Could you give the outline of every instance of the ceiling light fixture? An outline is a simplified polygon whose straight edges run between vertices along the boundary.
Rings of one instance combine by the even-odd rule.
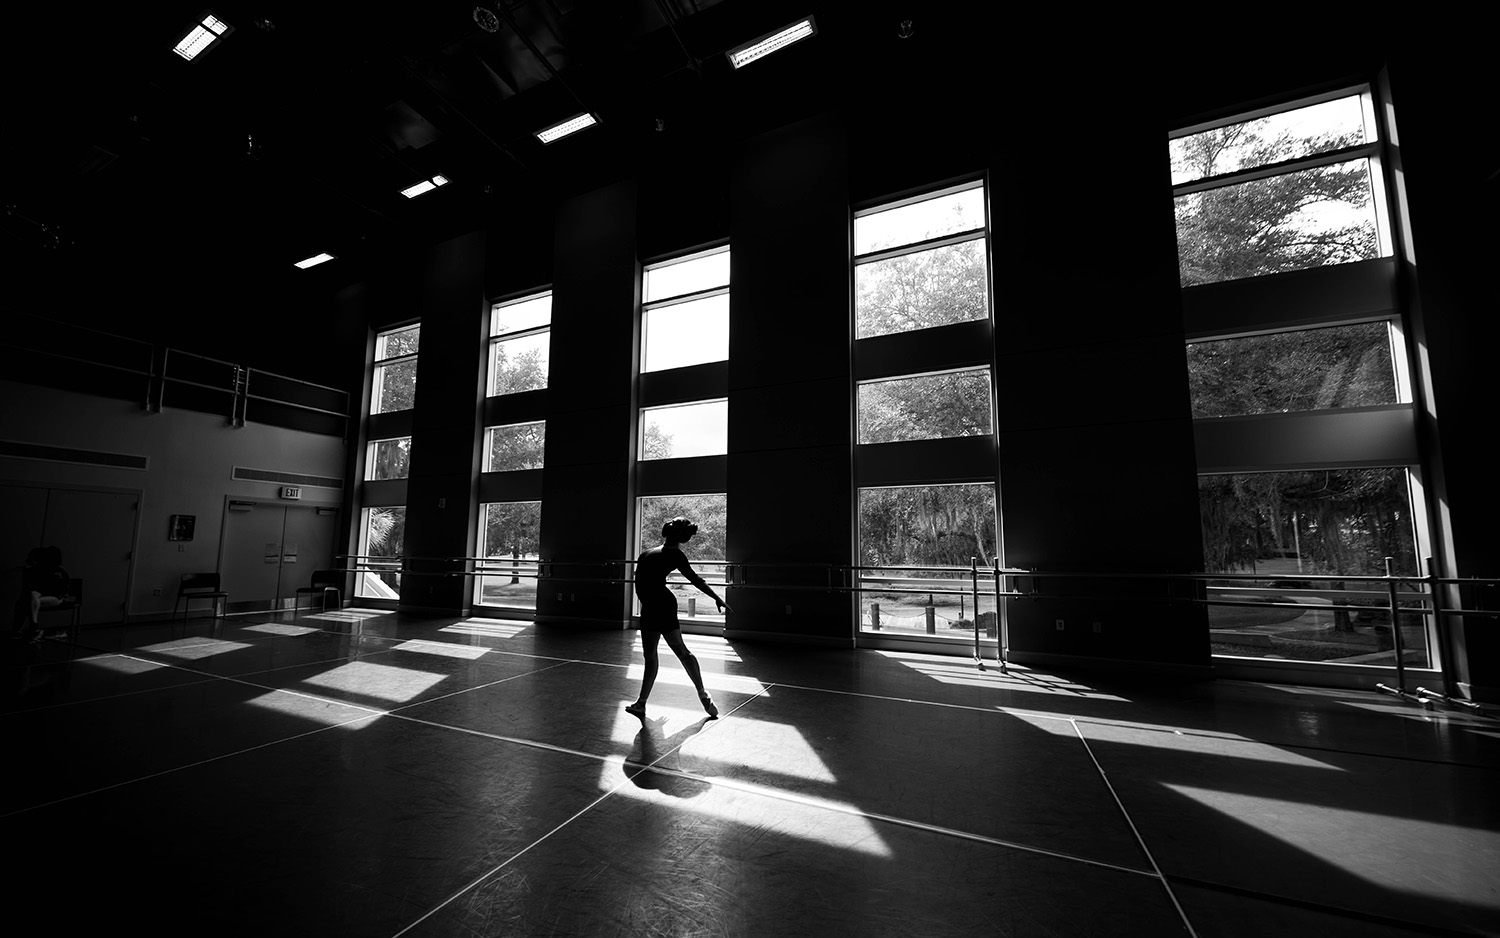
[[[814,19],[810,16],[750,42],[729,50],[726,54],[734,68],[741,68],[750,63],[798,41],[815,35],[817,31]]]
[[[300,269],[306,269],[336,258],[332,255],[324,252],[295,263],[295,266]]]
[[[494,33],[498,31],[499,27],[499,20],[495,13],[485,8],[476,6],[473,11],[473,18],[477,25],[487,32]]]
[[[233,32],[233,28],[212,14],[205,12],[199,23],[189,28],[179,39],[172,50],[186,60],[191,60],[216,44],[222,38]]]
[[[412,198],[447,184],[449,180],[443,175],[435,175],[428,179],[400,191],[406,198]]]
[[[598,122],[592,114],[582,113],[536,133],[537,138],[544,144],[548,144],[556,140],[594,125]]]

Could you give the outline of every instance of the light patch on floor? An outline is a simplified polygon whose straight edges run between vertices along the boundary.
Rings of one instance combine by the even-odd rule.
[[[499,638],[511,638],[530,628],[532,623],[526,622],[491,619],[467,619],[438,630],[439,632],[462,635],[483,636]]]
[[[167,667],[167,665],[149,660],[117,655],[101,655],[80,659],[81,663],[124,674],[139,674]]]
[[[303,684],[318,688],[341,691],[398,703],[407,702],[445,679],[445,675],[412,669],[355,661],[305,679]]]
[[[403,651],[446,657],[474,660],[490,653],[490,649],[485,647],[418,640],[408,640],[392,647],[392,650]]]
[[[781,793],[747,794],[743,785],[720,785],[705,779],[611,761],[602,770],[600,788],[629,799],[655,803],[708,818],[737,824],[753,829],[815,842],[834,848],[887,859],[894,854],[869,817],[849,805]]]
[[[1227,757],[1248,762],[1262,762],[1274,765],[1311,769],[1347,774],[1348,770],[1301,753],[1255,741],[1239,735],[1165,729],[1098,723],[1080,719],[1076,722],[1089,742],[1162,750],[1211,758]]]
[[[194,637],[139,647],[137,650],[165,655],[185,660],[199,660],[239,650],[254,647],[247,643]]]
[[[1412,818],[1167,783],[1164,787],[1225,816],[1252,825],[1256,831],[1303,851],[1306,855],[1385,888],[1500,910],[1500,892],[1494,888],[1495,870],[1500,869],[1500,831]],[[1417,789],[1410,797],[1420,799],[1422,792]]]
[[[282,623],[261,623],[243,627],[243,631],[259,632],[267,634],[286,636],[301,636],[321,631],[317,628],[305,626],[298,626]]]
[[[295,693],[273,691],[246,701],[250,705],[261,709],[312,720],[330,726],[336,726],[368,718],[376,718],[380,714],[372,714],[357,707]]]

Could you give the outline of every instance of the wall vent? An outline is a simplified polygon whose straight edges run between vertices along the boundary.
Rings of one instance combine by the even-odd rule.
[[[148,456],[129,454],[86,450],[13,441],[0,440],[0,456],[83,465],[135,470],[147,470],[149,466]]]
[[[232,478],[237,481],[269,482],[283,484],[339,489],[343,488],[342,478],[324,477],[292,472],[256,469],[237,466],[233,468]]]

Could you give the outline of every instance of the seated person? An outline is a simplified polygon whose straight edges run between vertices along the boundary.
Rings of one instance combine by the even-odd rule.
[[[22,590],[17,605],[17,619],[26,618],[17,628],[17,637],[35,641],[41,638],[38,621],[40,611],[45,608],[54,608],[72,600],[68,593],[69,577],[67,571],[61,567],[61,551],[56,547],[38,547],[29,552],[23,572]]]

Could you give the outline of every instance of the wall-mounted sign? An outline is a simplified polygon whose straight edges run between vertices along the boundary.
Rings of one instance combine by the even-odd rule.
[[[283,486],[280,491],[280,497],[284,499],[301,499],[301,487]]]
[[[169,540],[176,541],[189,541],[193,539],[196,515],[174,514],[169,516]]]

